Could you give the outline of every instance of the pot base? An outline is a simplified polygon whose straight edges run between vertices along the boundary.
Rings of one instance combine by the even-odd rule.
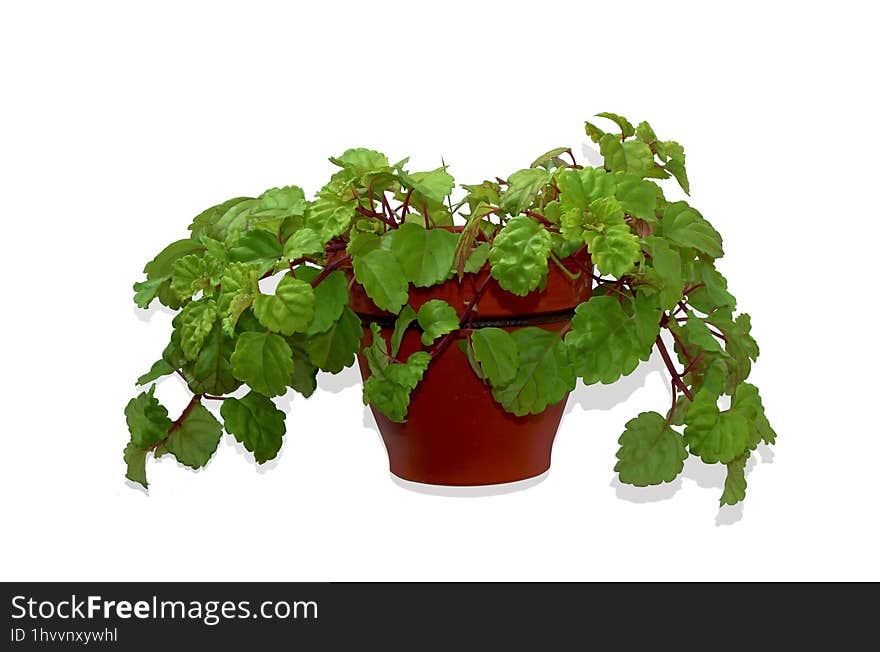
[[[389,474],[393,482],[400,487],[417,493],[449,497],[481,497],[508,494],[527,489],[543,482],[549,475],[549,468],[543,473],[524,479],[495,484],[473,485],[451,485],[431,484],[409,480],[399,477],[393,473]]]

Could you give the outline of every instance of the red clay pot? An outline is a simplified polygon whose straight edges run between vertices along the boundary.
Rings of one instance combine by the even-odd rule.
[[[490,388],[474,374],[465,356],[456,344],[457,338],[429,366],[422,381],[412,393],[407,422],[395,423],[370,406],[387,449],[392,474],[407,480],[436,485],[487,485],[517,481],[540,475],[549,468],[553,441],[568,397],[539,414],[517,417],[507,412],[493,399]],[[474,327],[487,320],[510,330],[524,322],[557,332],[569,324],[569,311],[590,297],[592,282],[586,274],[572,281],[551,262],[546,290],[518,298],[502,290],[494,280],[490,280],[478,304]],[[428,299],[443,299],[460,313],[475,291],[475,284],[466,278],[461,284],[455,279],[431,288],[410,288],[410,304],[416,310]],[[370,321],[389,315],[375,307],[358,283],[351,286],[350,306],[362,317],[367,338]],[[423,350],[418,329],[411,329],[404,335],[399,356],[404,359],[413,352]],[[364,380],[371,374],[366,360],[359,354],[358,363]],[[387,341],[394,329],[384,326],[381,332]],[[572,272],[580,268],[572,261],[566,261]],[[489,269],[471,277],[484,278]],[[589,258],[580,262],[590,268]]]

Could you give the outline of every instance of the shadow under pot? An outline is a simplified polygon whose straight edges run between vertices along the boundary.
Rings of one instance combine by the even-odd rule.
[[[563,414],[568,395],[539,414],[516,416],[506,411],[493,397],[490,386],[476,375],[458,343],[467,336],[455,334],[451,343],[436,356],[413,392],[406,421],[398,424],[370,406],[388,453],[391,473],[405,480],[435,485],[476,486],[515,482],[540,475],[549,469],[553,442]],[[584,271],[593,269],[588,257],[578,262],[568,259],[562,262],[578,278],[571,278],[551,263],[545,289],[520,298],[503,290],[490,277],[477,304],[478,310],[470,326],[476,328],[493,326],[510,331],[529,325],[557,332],[567,327],[576,306],[590,297],[592,281]],[[477,292],[477,279],[484,280],[490,272],[487,267],[475,275],[467,275],[461,283],[455,278],[440,285],[427,288],[410,287],[409,303],[416,312],[427,300],[436,299],[446,301],[460,316]],[[363,321],[366,342],[371,341],[370,323],[380,324],[382,337],[390,341],[395,316],[376,307],[358,283],[351,284],[350,305]],[[410,328],[403,336],[399,357],[405,359],[414,352],[424,349],[418,328]],[[370,368],[364,356],[358,353],[359,367],[364,380],[370,376]]]

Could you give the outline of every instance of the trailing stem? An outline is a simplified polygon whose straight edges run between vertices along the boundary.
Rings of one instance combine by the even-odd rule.
[[[672,378],[672,382],[689,400],[693,401],[693,396],[691,392],[684,383],[680,374],[676,371],[667,348],[660,335],[658,335],[655,341],[662,358]]]
[[[459,322],[460,328],[470,323],[471,316],[479,300],[485,291],[492,274],[487,273],[477,289],[474,295],[466,305]],[[432,358],[436,357],[446,349],[452,341],[452,339],[460,330],[456,330],[446,334],[428,351]]]

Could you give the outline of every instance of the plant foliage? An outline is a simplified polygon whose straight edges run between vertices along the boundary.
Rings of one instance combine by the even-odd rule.
[[[123,452],[128,478],[147,487],[146,458],[168,453],[192,469],[204,466],[215,451],[224,428],[262,463],[276,457],[285,433],[284,415],[272,400],[292,389],[307,397],[315,390],[317,371],[336,373],[353,364],[359,351],[370,367],[362,398],[394,421],[405,421],[412,393],[436,357],[454,342],[503,408],[517,416],[539,413],[565,397],[577,383],[612,383],[631,372],[657,348],[671,376],[672,406],[665,412],[643,412],[624,426],[615,468],[622,482],[640,486],[669,482],[679,474],[688,455],[728,468],[721,503],[730,505],[745,498],[747,459],[759,443],[776,441],[756,386],[746,382],[758,352],[747,313],[736,313],[736,301],[714,262],[723,255],[722,237],[700,212],[683,200],[668,200],[659,183],[668,179],[690,194],[684,150],[677,142],[660,139],[646,121],[634,125],[619,114],[601,113],[611,130],[586,122],[586,133],[599,147],[604,164],[594,167],[579,166],[569,148],[554,148],[506,177],[463,186],[454,204],[455,182],[444,166],[420,173],[407,170],[407,159],[393,164],[382,153],[356,148],[330,159],[337,169],[311,200],[297,185],[270,189],[256,197],[236,197],[205,210],[189,224],[190,237],[173,242],[144,267],[145,278],[134,285],[136,305],[147,309],[155,300],[177,312],[168,344],[158,361],[136,382],[149,386],[124,408],[131,437]],[[519,297],[544,290],[550,269],[568,259],[593,279],[593,297],[577,307],[569,326],[559,333],[532,326],[509,329],[470,326],[489,281]],[[452,280],[479,288],[462,313],[440,299],[410,307],[410,289],[434,286]],[[193,393],[191,401],[174,421],[155,396],[155,380],[172,373],[181,376]],[[378,308],[396,317],[393,332],[362,320],[349,306],[349,284],[358,283]],[[419,329],[422,348],[402,359],[399,349],[406,329]],[[274,291],[264,292],[259,281],[278,276]],[[222,423],[203,404],[219,400]]]

